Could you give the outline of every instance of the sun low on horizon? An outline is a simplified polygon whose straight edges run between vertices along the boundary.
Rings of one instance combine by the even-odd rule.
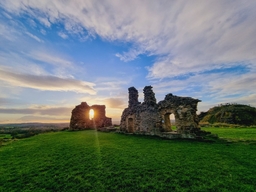
[[[201,100],[198,106],[198,113],[205,111],[214,106],[224,103],[239,103],[256,107],[256,91],[252,88],[256,87],[256,27],[255,23],[256,15],[256,1],[236,1],[228,2],[219,0],[203,2],[199,0],[191,1],[150,1],[132,0],[128,2],[123,0],[119,1],[58,1],[19,0],[17,1],[1,0],[0,6],[0,123],[51,122],[69,122],[72,110],[82,102],[86,102],[90,105],[106,105],[106,116],[112,118],[113,123],[119,123],[123,110],[128,107],[128,87],[135,87],[139,93],[139,103],[144,101],[143,90],[144,86],[152,85],[157,102],[163,100],[168,93],[184,97],[191,97]],[[93,118],[91,111],[89,118]]]
[[[89,119],[92,120],[93,120],[94,116],[94,110],[92,109],[90,109],[89,114]]]

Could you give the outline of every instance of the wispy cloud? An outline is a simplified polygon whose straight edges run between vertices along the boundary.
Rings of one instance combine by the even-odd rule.
[[[254,91],[253,87],[256,87],[256,79],[255,74],[245,74],[247,75],[242,75],[238,78],[235,76],[229,75],[228,74],[229,78],[219,75],[219,77],[209,83],[210,91],[211,89],[213,93],[215,90],[215,96],[221,97],[226,97],[224,96],[239,94],[243,95],[245,94],[249,96],[251,94],[255,94],[255,89]],[[252,102],[255,103],[256,105],[256,102]]]
[[[23,0],[17,1],[2,0],[0,4],[8,13],[6,17],[10,18],[14,15],[26,14],[46,27],[42,30],[53,28],[52,26],[64,26],[55,33],[63,38],[75,36],[86,39],[90,36],[99,37],[105,41],[123,43],[128,50],[127,52],[120,51],[115,55],[121,60],[127,62],[134,60],[144,54],[149,56],[154,55],[156,59],[147,67],[148,73],[147,78],[152,84],[156,93],[163,94],[170,92],[182,92],[191,96],[208,99],[204,106],[209,106],[216,102],[235,101],[245,101],[246,99],[256,105],[253,99],[255,92],[252,87],[255,87],[256,51],[256,27],[255,23],[256,13],[256,1],[244,0],[245,1],[235,0],[231,1],[213,0],[203,1],[199,0],[189,1],[142,1],[132,0],[128,2],[124,0],[116,1],[86,1],[82,0],[72,1],[30,1]],[[93,85],[82,85],[82,81],[51,76],[45,72],[43,68],[38,67],[38,77],[24,74],[24,70],[22,66],[27,64],[22,57],[20,66],[23,70],[21,73],[4,73],[6,82],[16,85],[44,90],[72,90],[78,92],[93,92]],[[35,60],[71,70],[74,63],[70,60],[49,53],[36,50],[29,56]],[[130,75],[117,79],[101,79],[96,81],[95,90],[102,92],[116,92],[131,82]],[[19,35],[19,31],[0,23],[0,33],[3,38],[13,42],[19,39],[26,31]],[[206,73],[211,70],[230,68],[238,65],[245,66],[249,70],[243,73],[234,73],[227,70],[218,72]],[[117,101],[117,107],[122,105],[120,98],[113,94],[113,99],[105,100],[114,107],[114,101]],[[3,60],[0,54],[2,64],[8,66],[10,62],[12,67],[4,69],[13,70],[12,60]],[[240,99],[232,98],[232,94],[239,94]],[[31,32],[29,37],[38,41]],[[14,54],[14,60],[21,58]],[[34,66],[30,62],[28,65]]]
[[[7,13],[3,11],[2,13],[6,18],[11,19],[12,19],[12,16]]]
[[[9,40],[7,41],[12,41],[12,42],[16,40],[17,38],[18,31],[14,30],[11,27],[4,24],[0,22],[0,36],[4,39]]]
[[[120,98],[107,98],[109,99],[105,99],[104,102],[109,108],[115,108],[124,109],[126,107],[126,103],[128,103],[124,100],[126,99]]]
[[[62,32],[58,32],[58,34],[61,38],[66,39],[68,38],[68,35],[66,33]]]
[[[4,97],[0,97],[0,106],[9,106],[14,105],[18,103],[20,102],[16,99]]]
[[[23,123],[34,122],[47,123],[51,122],[52,123],[61,123],[59,122],[68,123],[69,121],[69,119],[67,118],[56,118],[49,116],[48,117],[42,116],[28,115],[30,116],[24,116],[19,118],[14,121],[16,123]],[[9,122],[4,122],[7,123]]]
[[[35,63],[38,66],[40,66],[37,61],[43,62],[43,63],[47,64],[49,70],[49,67],[52,68],[52,72],[54,76],[63,77],[67,77],[74,78],[73,74],[76,74],[85,72],[85,69],[75,63],[70,56],[65,55],[54,50],[45,50],[45,48],[40,50],[39,49],[31,51],[28,53],[24,53],[24,55],[29,57],[33,62],[31,63]]]
[[[39,31],[44,35],[46,35],[46,30],[42,29]]]
[[[74,67],[74,63],[70,61],[67,59],[62,58],[58,56],[56,55],[58,54],[53,55],[52,53],[44,51],[33,51],[28,54],[31,58],[32,58],[36,60],[40,61],[53,65],[60,67],[64,67],[69,68]]]
[[[93,88],[94,84],[89,82],[81,81],[75,79],[61,78],[53,76],[39,76],[27,74],[14,73],[14,72],[0,70],[0,79],[3,81],[7,82],[13,86],[14,86],[37,89],[41,90],[56,91],[71,91],[81,93],[95,94],[96,93],[94,89]]]
[[[16,123],[29,122],[68,122],[70,119],[71,112],[73,108],[71,107],[64,107],[52,106],[38,105],[36,106],[32,106],[24,108],[13,107],[5,108],[1,107],[0,110],[0,114],[2,114],[0,120],[1,123],[16,122]]]
[[[134,49],[130,49],[129,51],[121,53],[117,53],[115,56],[119,58],[121,58],[119,59],[125,62],[130,61],[131,61],[135,59],[141,54],[143,54],[143,51],[142,50]]]
[[[48,75],[49,73],[41,66],[37,64],[32,62],[25,57],[24,58],[24,54],[22,54],[14,52],[8,51],[10,52],[0,52],[0,69],[10,71],[14,71],[22,73],[30,73],[36,75]]]
[[[42,40],[36,36],[28,32],[26,32],[27,35],[39,42],[43,42],[43,40]]]
[[[47,27],[50,27],[51,25],[51,24],[48,19],[43,17],[39,17],[38,19],[41,23]]]
[[[121,78],[99,78],[95,81],[96,83],[96,87],[94,88],[98,91],[104,91],[109,90],[114,91],[119,90],[121,89],[123,85],[127,85],[131,80],[131,78],[126,78],[126,80],[123,80],[123,77],[119,77]]]
[[[44,115],[61,116],[70,116],[72,109],[72,107],[48,107],[40,106],[42,107],[30,108],[0,108],[0,113],[11,114],[27,114],[40,115]]]
[[[256,2],[236,0],[229,2],[219,0],[202,2],[198,0],[194,1],[181,1],[177,2],[169,1],[146,2],[142,1],[121,1],[89,2],[80,0],[75,2],[71,1],[64,2],[56,1],[49,3],[45,1],[38,3],[31,1],[21,1],[18,3],[10,3],[10,1],[3,1],[2,5],[7,10],[18,13],[26,11],[35,15],[37,14],[30,9],[38,10],[53,22],[63,22],[68,33],[76,33],[83,34],[84,29],[92,33],[96,33],[103,38],[109,40],[119,40],[127,42],[131,42],[144,52],[160,56],[153,66],[149,68],[149,77],[154,78],[163,78],[187,73],[188,71],[193,72],[203,71],[207,68],[213,68],[224,63],[230,63],[240,61],[250,61],[255,58],[256,28],[254,24],[256,16]],[[137,58],[138,53],[131,51],[124,54],[117,54],[120,59],[126,61]],[[45,19],[44,23],[49,26],[48,19]],[[162,68],[167,69],[163,72]]]
[[[161,96],[160,100],[164,98],[163,96],[168,93],[167,90],[172,93],[177,94],[182,93],[197,98],[202,99],[202,103],[199,103],[199,111],[210,109],[209,108],[221,103],[228,103],[232,102],[236,103],[249,104],[256,106],[256,102],[253,98],[256,94],[254,89],[256,80],[253,74],[244,74],[239,76],[238,79],[234,72],[229,74],[218,72],[220,73],[198,74],[187,77],[184,79],[174,79],[167,81],[163,81],[152,84],[153,88],[156,93],[156,96]]]

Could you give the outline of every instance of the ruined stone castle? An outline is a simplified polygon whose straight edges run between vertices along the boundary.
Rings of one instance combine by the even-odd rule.
[[[124,133],[132,133],[153,135],[157,135],[162,137],[171,138],[194,138],[201,134],[204,131],[201,131],[198,124],[199,122],[196,112],[197,110],[197,105],[200,100],[189,97],[181,97],[173,95],[170,93],[165,96],[165,99],[157,103],[154,93],[151,86],[146,86],[143,90],[144,94],[144,102],[140,103],[138,100],[138,92],[136,88],[132,87],[128,88],[129,94],[128,108],[125,108],[122,114],[121,118],[120,127],[120,131]],[[174,114],[175,119],[176,131],[172,131],[171,127],[170,115]]]
[[[82,102],[81,104],[76,106],[72,111],[71,119],[70,121],[70,125],[69,129],[72,130],[79,130],[90,129],[94,128],[94,129],[111,126],[112,124],[112,119],[107,117],[106,116],[105,105],[95,105],[89,106],[86,102]],[[90,119],[89,116],[89,111],[92,109],[94,111],[94,115],[93,119]]]

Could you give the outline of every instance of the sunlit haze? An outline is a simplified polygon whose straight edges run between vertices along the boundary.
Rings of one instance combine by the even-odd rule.
[[[57,0],[0,0],[0,123],[39,122],[69,122],[72,109],[82,102],[86,102],[90,105],[106,105],[106,116],[111,117],[114,123],[119,123],[123,109],[128,106],[128,87],[135,86],[139,92],[139,101],[143,102],[143,88],[147,85],[151,85],[158,101],[163,100],[166,94],[171,93],[175,95],[192,97],[202,100],[198,106],[198,112],[206,110],[221,103],[238,103],[256,106],[256,23],[256,0],[206,0],[181,1],[167,0],[132,0],[128,1],[122,0],[117,1],[113,0],[100,1],[88,0],[69,0],[65,1]]]
[[[94,110],[92,109],[90,109],[89,114],[89,118],[91,121],[94,117]]]

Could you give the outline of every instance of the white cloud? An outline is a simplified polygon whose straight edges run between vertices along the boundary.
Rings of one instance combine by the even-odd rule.
[[[43,115],[60,116],[70,116],[70,114],[73,108],[71,107],[57,107],[41,106],[41,107],[19,108],[0,108],[0,113],[9,114],[26,114]]]
[[[46,35],[46,30],[42,29],[39,31],[44,35]]]
[[[98,78],[96,81],[96,85],[95,89],[98,91],[119,91],[122,87],[123,85],[127,85],[131,80],[131,78],[126,78],[126,80],[123,80],[123,77],[119,77],[121,78]]]
[[[246,75],[241,75],[238,79],[236,76],[228,75],[218,75],[220,76],[216,79],[210,82],[209,81],[209,85],[211,92],[216,92],[215,95],[217,97],[224,97],[230,95],[240,94],[244,95],[244,94],[248,95],[255,94],[255,89],[254,91],[253,87],[256,87],[256,79],[255,74],[244,74]],[[256,105],[256,102],[252,102],[255,103]]]
[[[108,98],[104,100],[104,104],[105,102],[106,104],[109,108],[115,108],[124,109],[126,107],[126,103],[127,103],[124,98]]]
[[[157,96],[163,96],[159,99],[164,99],[163,95],[164,95],[170,92],[175,94],[180,92],[187,93],[187,95],[181,95],[184,96],[189,96],[197,98],[202,100],[202,103],[199,103],[199,111],[210,109],[209,108],[221,103],[235,103],[250,104],[256,107],[256,102],[253,98],[256,93],[253,87],[256,87],[256,82],[255,75],[251,74],[242,74],[239,78],[233,73],[228,74],[222,73],[213,73],[211,74],[199,74],[189,77],[185,79],[177,80],[179,79],[174,80],[164,81],[152,84],[154,90]],[[194,89],[197,86],[198,90]]]
[[[54,76],[62,77],[64,78],[66,77],[73,78],[73,74],[78,75],[76,74],[84,73],[85,71],[85,69],[78,65],[74,62],[72,60],[70,57],[62,53],[57,52],[54,50],[49,50],[51,49],[45,50],[45,48],[43,49],[39,49],[32,51],[28,53],[24,53],[24,54],[33,60],[40,61],[46,63],[51,67],[54,74]],[[38,62],[34,62],[39,66]]]
[[[61,38],[66,39],[68,38],[68,35],[62,32],[58,32],[58,34]]]
[[[6,18],[11,19],[13,18],[7,13],[3,11],[2,13]]]
[[[3,53],[5,52],[0,52],[0,70],[14,71],[22,73],[30,73],[36,75],[49,75],[49,73],[43,69],[43,67],[36,64],[28,60],[27,59],[27,58],[22,55],[24,54],[13,53],[15,52],[11,52]]]
[[[16,104],[17,103],[17,99],[10,98],[6,97],[0,97],[0,105],[2,106],[6,106],[10,105],[14,103]]]
[[[46,18],[41,17],[37,18],[41,23],[47,27],[50,27],[51,25],[51,24],[47,18]]]
[[[26,32],[27,35],[39,42],[43,42],[43,40],[42,40],[36,36],[28,32]]]
[[[70,18],[69,17],[67,21],[66,19],[65,25],[65,29],[70,33],[78,34],[82,34],[84,33],[84,29],[83,26],[82,26],[78,24]]]
[[[65,67],[66,67],[70,68],[74,66],[73,62],[70,61],[66,59],[60,58],[62,57],[57,56],[57,53],[55,56],[54,54],[49,52],[41,51],[37,50],[39,51],[33,51],[29,53],[29,56],[36,60],[45,62],[50,64],[53,65],[60,67],[60,66]]]
[[[93,88],[94,84],[89,82],[81,81],[69,78],[62,78],[54,76],[39,76],[27,74],[15,73],[13,72],[0,70],[0,79],[3,81],[7,82],[13,86],[29,88],[51,91],[71,91],[81,93],[85,93],[94,94],[96,93],[94,89]]]
[[[36,22],[32,19],[28,19],[28,21],[31,27],[33,27],[33,28],[37,27],[37,26]]]
[[[74,74],[76,75],[85,74],[85,69],[80,66],[73,61],[72,57],[62,53],[54,48],[47,42],[43,44],[38,45],[38,42],[43,42],[42,40],[30,33],[18,22],[13,23],[15,26],[10,25],[10,23],[0,22],[0,41],[6,45],[1,47],[0,54],[0,68],[23,73],[27,73],[39,75],[50,75],[62,77],[68,77],[73,78]],[[45,62],[42,66],[41,62]],[[28,38],[25,37],[27,34]]]
[[[51,22],[64,22],[66,30],[70,33],[78,33],[83,34],[84,28],[91,33],[95,33],[107,40],[119,40],[133,43],[145,53],[161,56],[149,70],[149,77],[154,78],[163,78],[176,75],[185,74],[189,71],[194,72],[202,71],[208,68],[214,68],[220,64],[244,61],[250,61],[255,58],[256,28],[254,24],[256,16],[256,2],[247,0],[243,1],[235,0],[230,1],[212,0],[202,2],[201,0],[189,1],[167,1],[163,0],[159,1],[103,1],[65,1],[65,4],[61,1],[24,1],[17,2],[3,1],[2,4],[7,10],[18,13],[26,11],[36,15],[30,8],[39,11],[39,15],[45,15],[44,22],[40,16],[39,20],[49,27]],[[136,58],[138,54],[132,50],[130,52],[116,55],[125,61],[131,60]],[[164,73],[160,68],[166,69]]]
[[[213,98],[219,98],[218,102],[225,101],[224,97],[233,94],[247,94],[249,97],[243,96],[240,98],[248,98],[256,92],[251,88],[255,86],[255,81],[256,49],[256,27],[255,23],[256,13],[256,1],[246,0],[229,0],[225,1],[219,0],[211,0],[203,1],[199,0],[187,1],[173,1],[169,0],[149,1],[126,0],[114,1],[110,0],[102,1],[86,1],[82,0],[72,1],[52,1],[48,0],[42,1],[25,1],[27,0],[14,1],[2,0],[0,5],[13,14],[27,13],[32,15],[35,19],[38,14],[39,21],[44,14],[46,21],[40,21],[49,27],[53,24],[61,22],[65,28],[64,34],[85,36],[98,34],[104,40],[128,43],[134,47],[127,52],[115,54],[123,61],[129,61],[135,59],[141,54],[155,55],[157,58],[152,66],[148,67],[149,72],[148,77],[153,83],[160,79],[160,83],[155,83],[154,88],[160,93],[166,93],[166,90],[176,91],[189,90],[191,86],[200,86],[203,91],[193,92],[192,96],[202,96],[206,95]],[[211,74],[202,74],[207,70],[225,68],[239,65],[251,65],[250,72],[243,75],[225,73]],[[97,85],[96,89],[100,91],[120,89],[121,84],[118,84],[119,80],[107,82]],[[47,62],[57,63],[69,66],[68,61],[62,61],[54,59],[50,56],[41,55],[41,60],[47,60]],[[173,80],[169,82],[167,79],[175,76],[186,75],[191,72],[195,75],[184,80]],[[8,30],[5,26],[0,26],[0,34],[7,35],[6,38],[13,39],[13,37],[8,35]],[[86,29],[88,33],[84,33]]]
[[[0,22],[0,37],[9,41],[10,41],[14,42],[17,38],[18,31],[14,30],[11,27],[4,24]]]
[[[119,59],[125,62],[130,61],[135,59],[141,54],[143,54],[143,51],[142,50],[134,49],[130,49],[129,51],[125,52],[121,53],[123,54],[118,53],[114,56],[121,58]]]
[[[33,122],[31,123],[35,122],[40,123],[38,122],[43,123],[50,123],[48,122],[55,123],[67,123],[69,122],[69,118],[55,118],[51,116],[36,116],[32,115],[30,116],[24,116],[19,118],[14,121],[16,123],[26,123]],[[64,125],[59,125],[62,126]]]

